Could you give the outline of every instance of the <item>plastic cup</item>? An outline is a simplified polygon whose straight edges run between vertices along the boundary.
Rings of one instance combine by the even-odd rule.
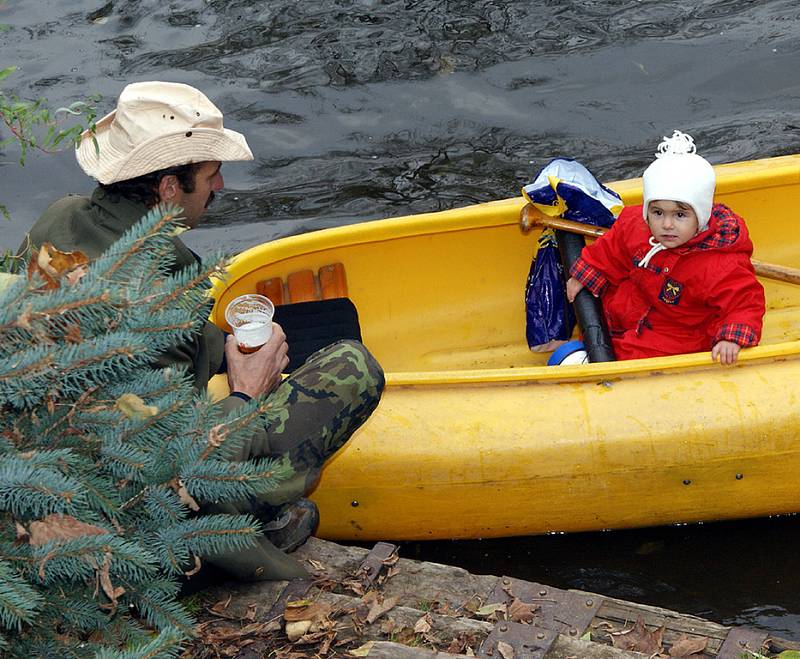
[[[239,350],[244,353],[253,353],[268,341],[272,333],[272,320],[274,313],[274,305],[266,296],[255,294],[248,294],[236,298],[229,303],[225,312],[225,317],[237,341]]]

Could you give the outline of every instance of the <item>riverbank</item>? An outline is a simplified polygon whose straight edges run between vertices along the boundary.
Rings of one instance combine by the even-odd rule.
[[[201,621],[199,636],[189,655],[195,657],[223,656],[244,658],[265,656],[296,657],[322,656],[415,657],[476,656],[507,659],[529,657],[556,659],[577,658],[608,659],[643,656],[736,659],[743,657],[774,657],[787,650],[800,650],[798,640],[772,638],[766,631],[742,627],[730,627],[674,611],[577,590],[564,590],[547,585],[501,576],[472,574],[460,568],[399,557],[396,545],[378,543],[370,550],[312,538],[294,554],[313,576],[307,581],[215,585],[195,596]]]

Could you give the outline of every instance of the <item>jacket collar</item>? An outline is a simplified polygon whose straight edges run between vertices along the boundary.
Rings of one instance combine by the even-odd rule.
[[[100,222],[120,237],[140,220],[150,209],[144,203],[130,200],[122,196],[108,193],[99,186],[92,193],[91,202],[103,211]],[[176,235],[172,239],[174,245],[176,261],[174,269],[179,269],[188,266],[200,260],[198,256],[187,247]]]

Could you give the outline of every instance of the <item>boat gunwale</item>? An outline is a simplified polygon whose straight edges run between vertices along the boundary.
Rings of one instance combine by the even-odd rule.
[[[447,371],[398,371],[385,373],[387,386],[470,384],[514,383],[547,384],[584,382],[589,381],[610,382],[624,376],[655,375],[673,371],[689,371],[719,369],[721,373],[733,368],[755,367],[765,362],[785,361],[792,358],[800,357],[800,340],[743,349],[740,353],[736,365],[727,367],[711,361],[710,351],[671,356],[580,365],[520,367],[496,369],[467,369]]]

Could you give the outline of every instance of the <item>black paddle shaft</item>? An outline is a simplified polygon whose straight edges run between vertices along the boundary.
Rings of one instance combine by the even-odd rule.
[[[584,288],[578,293],[573,304],[575,312],[589,359],[591,363],[615,361],[615,356],[600,300]],[[576,261],[585,245],[585,240],[583,236],[563,230],[556,230],[555,233],[565,277],[569,277],[570,268]]]

